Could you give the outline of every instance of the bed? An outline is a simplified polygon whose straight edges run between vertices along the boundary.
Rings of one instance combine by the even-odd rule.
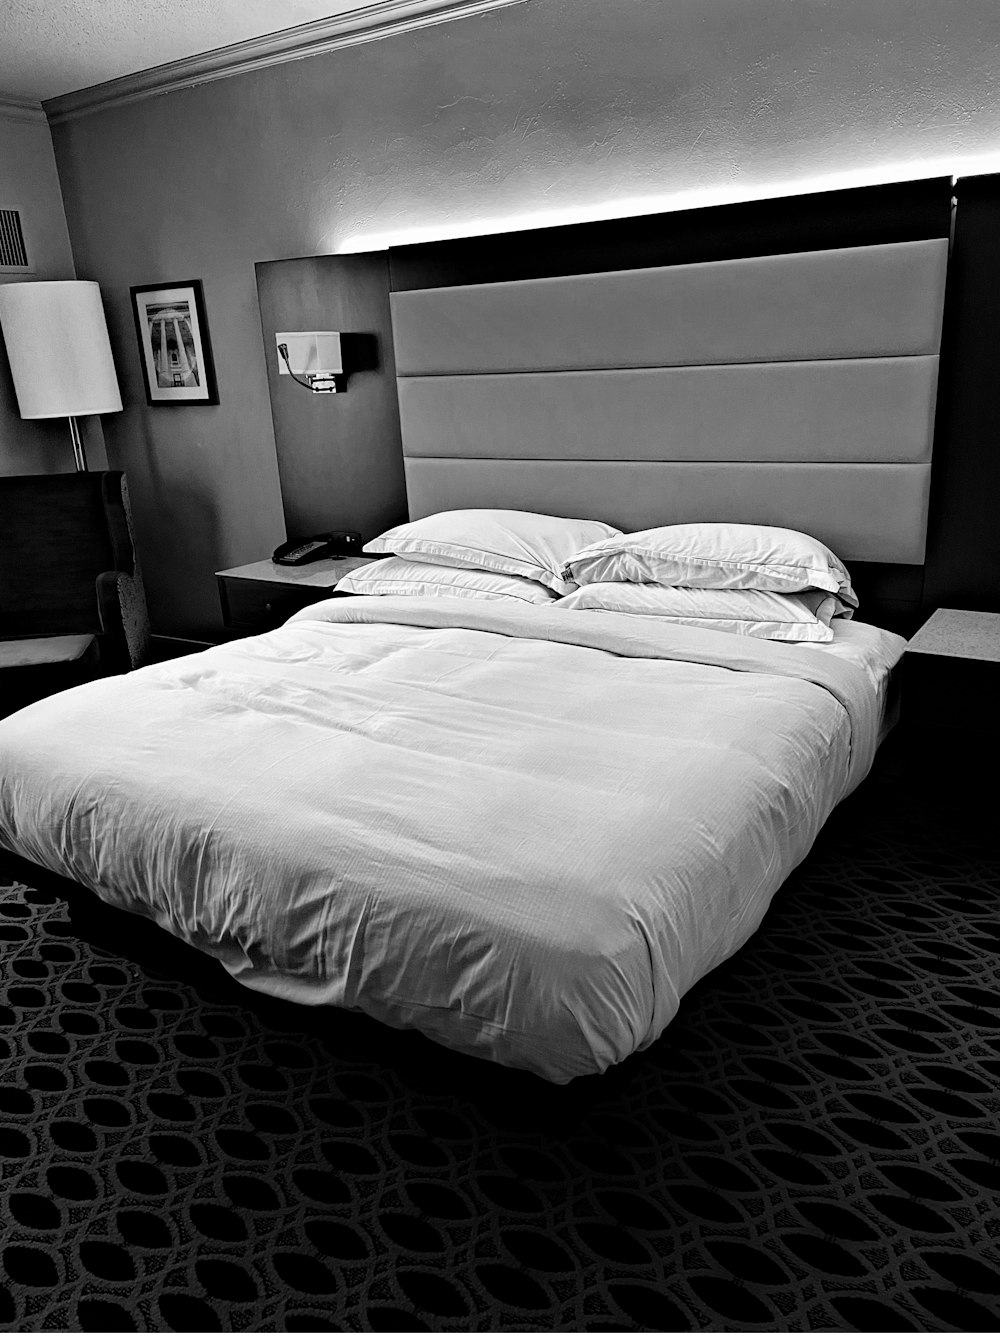
[[[245,986],[309,1005],[340,1005],[558,1083],[606,1069],[656,1040],[690,987],[743,943],[836,804],[864,779],[888,722],[889,677],[904,641],[861,621],[840,621],[830,644],[777,643],[633,616],[447,597],[331,599],[298,613],[281,629],[58,695],[0,722],[0,847],[75,882],[212,955]],[[392,309],[408,484],[415,516],[476,505],[598,517],[625,531],[707,517],[812,530],[847,559],[919,565],[923,552],[946,243],[919,242],[652,271],[402,293]]]

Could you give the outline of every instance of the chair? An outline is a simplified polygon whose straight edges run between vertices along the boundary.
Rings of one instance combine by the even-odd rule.
[[[69,474],[0,477],[0,717],[58,690],[100,676],[124,672],[145,662],[150,641],[142,578],[135,557],[125,476],[120,470]]]

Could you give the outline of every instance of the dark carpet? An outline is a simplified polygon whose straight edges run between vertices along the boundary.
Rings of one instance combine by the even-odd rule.
[[[253,997],[143,923],[46,889],[0,888],[0,1281],[0,1325],[17,1329],[453,1329],[970,1330],[1000,1327],[1000,864],[982,825],[871,782],[837,811],[750,944],[695,989],[659,1043],[606,1075],[559,1088],[441,1050],[417,1035],[391,1032],[360,1016],[304,1011]]]

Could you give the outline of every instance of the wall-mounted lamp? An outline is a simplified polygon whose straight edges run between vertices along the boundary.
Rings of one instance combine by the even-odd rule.
[[[76,417],[122,411],[122,406],[98,284],[90,280],[16,282],[0,286],[0,321],[8,353],[20,414],[23,419],[67,417],[78,471],[87,471],[87,463]]]
[[[277,332],[275,336],[278,355],[279,374],[292,376],[295,381],[315,393],[346,392],[346,382],[340,332]]]

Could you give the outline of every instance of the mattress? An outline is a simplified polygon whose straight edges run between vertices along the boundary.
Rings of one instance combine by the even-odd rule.
[[[879,744],[895,724],[898,716],[898,689],[895,670],[905,651],[906,641],[902,636],[861,621],[838,618],[832,621],[833,641],[825,643],[804,642],[795,646],[810,651],[819,651],[855,665],[867,675],[875,691],[880,719]]]
[[[830,811],[866,775],[881,725],[878,677],[893,647],[855,625],[824,651],[625,617],[443,598],[334,599],[305,609],[278,630],[55,695],[0,722],[0,846],[85,886],[112,905],[143,915],[218,960],[244,986],[302,1003],[359,1009],[394,1027],[414,1027],[447,1046],[562,1082],[604,1070],[654,1041],[676,1012],[682,995],[753,933],[778,887],[808,851]]]

